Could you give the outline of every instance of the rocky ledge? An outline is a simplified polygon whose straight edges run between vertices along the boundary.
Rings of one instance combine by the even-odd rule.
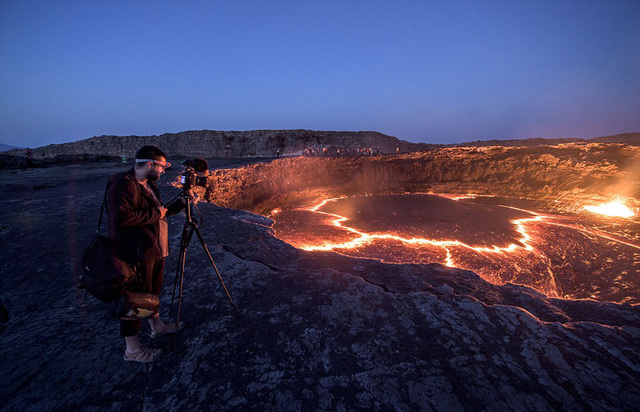
[[[635,410],[640,403],[640,306],[553,299],[517,285],[496,286],[467,271],[436,265],[394,265],[332,254],[299,251],[273,237],[270,219],[243,211],[201,203],[202,221],[199,226],[242,318],[235,316],[196,238],[188,248],[182,316],[188,325],[176,341],[167,338],[154,343],[168,352],[149,368],[122,361],[123,348],[116,321],[107,315],[108,307],[74,287],[72,270],[83,246],[90,240],[99,210],[105,178],[117,165],[82,173],[52,167],[45,178],[58,184],[17,192],[1,185],[0,228],[1,301],[9,319],[3,319],[0,354],[0,409],[7,410],[419,410]],[[169,235],[173,250],[167,264],[166,286],[162,299],[165,316],[169,306],[183,217],[173,217]],[[176,190],[163,184],[163,197],[168,200]]]

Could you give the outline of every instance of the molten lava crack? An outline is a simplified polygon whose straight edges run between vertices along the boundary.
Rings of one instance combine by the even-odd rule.
[[[396,221],[401,222],[404,211],[392,211],[387,219],[382,215],[367,213],[367,198],[350,208],[346,207],[354,198],[337,198],[327,199],[311,207],[279,213],[274,226],[278,237],[299,248],[310,251],[332,251],[351,256],[377,258],[390,263],[427,263],[436,262],[473,271],[489,281],[498,284],[509,282],[525,284],[551,296],[635,302],[640,300],[637,287],[640,283],[640,246],[613,234],[579,224],[573,216],[554,216],[510,205],[493,204],[489,207],[477,202],[473,196],[425,196],[423,201],[427,204],[441,202],[438,209],[423,211],[408,217],[422,227],[422,233],[436,233],[440,236],[419,236],[406,231],[389,229]],[[455,208],[452,203],[468,202],[460,213],[447,215],[447,209]],[[489,222],[473,223],[473,216],[477,216]],[[370,203],[375,206],[376,198],[371,197]],[[387,198],[394,202],[398,198]]]
[[[446,251],[447,257],[444,264],[448,266],[457,267],[462,263],[456,263],[449,248],[454,246],[466,248],[479,253],[495,253],[500,254],[509,253],[519,249],[523,249],[534,253],[534,247],[530,244],[531,236],[527,231],[526,226],[529,222],[541,221],[546,217],[535,212],[525,210],[511,207],[512,209],[521,211],[535,215],[530,218],[515,219],[511,222],[515,225],[517,231],[521,236],[520,241],[524,246],[511,243],[506,246],[502,246],[494,245],[490,247],[475,247],[458,240],[446,240],[442,241],[425,238],[408,238],[400,236],[387,234],[375,234],[365,233],[352,227],[346,226],[342,223],[349,220],[349,218],[335,214],[321,211],[319,209],[328,203],[337,201],[342,198],[325,199],[320,203],[308,209],[310,211],[332,217],[332,224],[351,233],[358,235],[358,237],[347,242],[337,243],[328,242],[321,245],[299,245],[299,248],[310,251],[325,251],[345,249],[355,249],[365,244],[369,244],[379,240],[396,240],[408,245],[426,245],[440,247]],[[455,200],[464,199],[469,197],[451,197],[450,199]]]

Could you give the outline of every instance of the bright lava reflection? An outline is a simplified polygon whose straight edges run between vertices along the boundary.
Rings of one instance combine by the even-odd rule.
[[[593,213],[596,213],[608,216],[629,218],[635,215],[634,214],[633,211],[625,205],[622,201],[618,200],[613,201],[595,206],[585,206],[584,209]]]

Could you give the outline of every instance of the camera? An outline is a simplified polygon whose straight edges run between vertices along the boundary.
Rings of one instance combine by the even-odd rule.
[[[181,162],[185,169],[180,178],[180,182],[184,191],[189,191],[194,186],[206,187],[208,179],[206,175],[208,168],[208,164],[206,160],[202,158],[198,158],[194,159],[189,159]]]

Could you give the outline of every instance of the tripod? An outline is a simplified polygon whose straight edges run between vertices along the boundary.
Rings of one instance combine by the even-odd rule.
[[[237,317],[241,318],[219,272],[196,223],[192,218],[191,203],[191,197],[184,189],[179,197],[183,199],[186,203],[185,207],[186,221],[183,227],[179,256],[178,265],[175,278],[170,309],[170,316],[173,308],[178,278],[180,281],[177,316],[176,322],[179,322],[183,292],[184,275],[185,271],[186,250],[191,240],[193,233],[195,232],[210,262],[216,273],[221,285],[224,290],[233,309]]]

